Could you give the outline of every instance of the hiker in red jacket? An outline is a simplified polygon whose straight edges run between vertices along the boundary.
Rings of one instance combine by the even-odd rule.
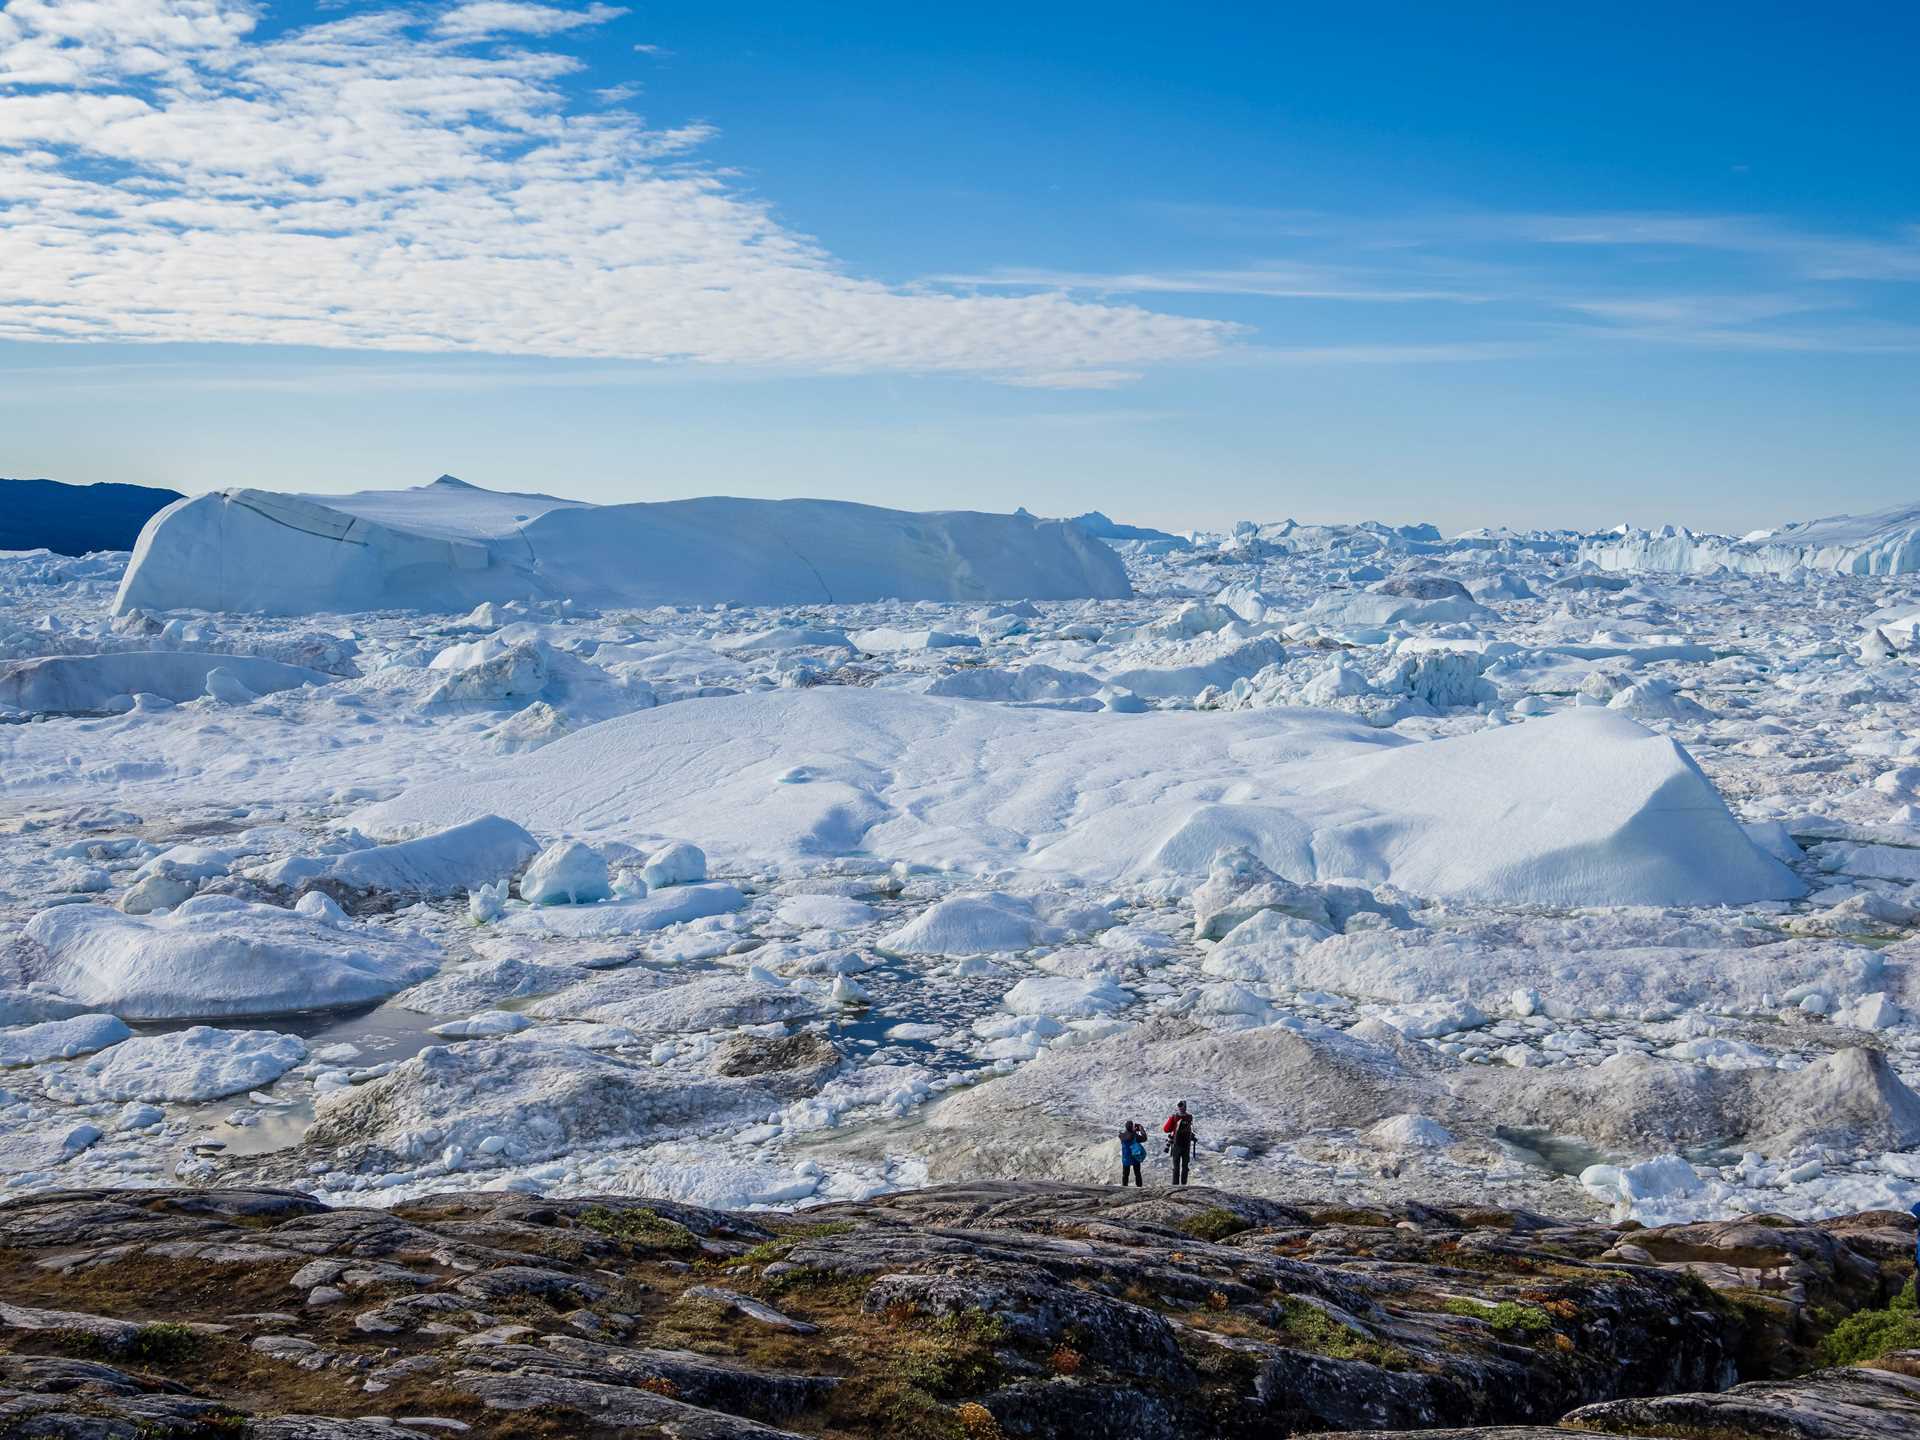
[[[1172,1160],[1172,1184],[1178,1186],[1187,1184],[1191,1153],[1194,1142],[1193,1121],[1185,1101],[1180,1101],[1163,1126],[1163,1132],[1168,1136],[1167,1148]]]

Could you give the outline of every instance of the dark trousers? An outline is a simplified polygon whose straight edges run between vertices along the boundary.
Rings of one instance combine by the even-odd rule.
[[[1141,1165],[1138,1161],[1129,1163],[1123,1163],[1123,1188],[1129,1183],[1129,1177],[1131,1177],[1131,1184],[1145,1188],[1141,1173]]]
[[[1172,1171],[1172,1185],[1185,1185],[1188,1181],[1190,1158],[1190,1147],[1176,1145],[1171,1151]]]

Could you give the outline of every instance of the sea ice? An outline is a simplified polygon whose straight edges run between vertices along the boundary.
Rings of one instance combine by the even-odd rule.
[[[40,913],[25,929],[36,948],[24,957],[31,979],[124,1020],[258,1016],[348,1006],[383,998],[433,973],[438,956],[421,941],[371,926],[337,927],[288,911],[227,896],[199,896],[163,916],[137,917],[95,905],[62,906]]]
[[[763,1118],[772,1110],[817,1088],[814,1071],[774,1072],[743,1078],[710,1077],[681,1070],[663,1071],[646,1063],[566,1044],[544,1043],[524,1036],[429,1047],[377,1080],[321,1098],[310,1140],[325,1147],[348,1147],[350,1168],[375,1173],[400,1167],[417,1168],[457,1151],[476,1163],[483,1158],[522,1163],[567,1153],[578,1147],[669,1139]]]
[[[699,847],[685,841],[675,841],[657,850],[648,858],[641,875],[648,887],[656,889],[679,885],[697,884],[708,880],[707,857]]]
[[[818,998],[778,981],[731,974],[710,976],[675,984],[662,984],[660,975],[642,971],[616,971],[574,985],[534,1004],[532,1013],[547,1018],[576,1018],[621,1025],[643,1035],[681,1035],[811,1017],[822,1009]]]
[[[837,896],[808,894],[789,897],[780,903],[776,915],[780,922],[803,929],[837,930],[853,928],[866,924],[875,918],[874,908],[865,902]]]
[[[447,1022],[431,1027],[431,1033],[450,1039],[465,1039],[515,1034],[528,1028],[534,1023],[526,1015],[516,1012],[493,1010],[479,1013],[462,1020]]]
[[[306,1046],[297,1037],[269,1031],[231,1031],[196,1025],[190,1029],[123,1040],[89,1058],[50,1070],[44,1082],[46,1093],[55,1099],[81,1103],[107,1101],[194,1102],[215,1099],[268,1085],[306,1057]]]
[[[411,839],[326,857],[296,857],[258,868],[253,875],[269,884],[294,887],[326,879],[357,890],[430,896],[457,894],[507,877],[539,852],[537,842],[519,825],[490,814]]]
[[[718,883],[685,885],[649,893],[637,899],[617,899],[588,906],[543,906],[517,910],[502,916],[498,927],[511,933],[530,933],[577,939],[606,938],[650,933],[693,920],[737,910],[746,905],[746,896],[734,886]]]
[[[180,704],[220,690],[243,698],[228,703],[244,703],[262,695],[309,685],[329,685],[337,676],[252,656],[140,651],[110,654],[48,656],[23,660],[0,660],[0,707],[50,714],[89,714],[109,710],[113,701],[144,693]],[[224,671],[224,680],[210,684],[209,676]]]
[[[1004,1006],[1015,1015],[1037,1015],[1058,1018],[1084,1018],[1108,1014],[1131,1003],[1135,997],[1106,975],[1080,979],[1052,976],[1031,976],[1018,982],[1003,999]]]
[[[604,858],[589,846],[576,841],[560,841],[541,852],[522,875],[519,886],[521,898],[531,904],[541,905],[589,903],[612,898],[608,867]]]
[[[685,702],[610,720],[493,773],[418,787],[355,817],[375,833],[457,823],[486,805],[547,831],[614,838],[655,827],[697,833],[731,863],[788,865],[854,851],[979,870],[1004,866],[1097,879],[1154,873],[1203,874],[1219,850],[1246,844],[1274,871],[1294,881],[1351,877],[1425,894],[1518,904],[1714,904],[1796,896],[1802,887],[1788,869],[1753,845],[1687,753],[1623,715],[1600,709],[1422,744],[1406,744],[1348,719],[1291,711],[1126,716],[1070,715],[854,689],[821,688]],[[591,788],[569,782],[580,773],[597,777]]]
[[[1063,939],[1066,931],[1046,923],[1030,899],[998,891],[979,895],[961,895],[942,900],[880,942],[884,949],[901,954],[958,956],[1018,951]]]
[[[12,1029],[0,1030],[0,1067],[38,1064],[49,1060],[66,1059],[100,1050],[129,1038],[133,1032],[118,1018],[105,1014],[86,1014],[67,1019],[51,1020]]]
[[[79,1070],[70,1020],[116,1007],[52,971],[31,917],[71,910],[131,970],[140,951],[166,961],[137,987],[175,1014],[202,988],[245,992],[245,1009],[308,1005],[307,980],[388,1003],[289,1075],[233,1115],[324,1096],[314,1137],[237,1162],[197,1156],[185,1172],[385,1200],[473,1182],[576,1193],[831,1199],[943,1173],[1113,1177],[1113,1124],[1189,1098],[1203,1116],[1197,1178],[1265,1194],[1621,1213],[1643,1221],[1913,1204],[1920,1082],[1920,738],[1920,575],[1842,573],[1863,553],[1897,562],[1899,524],[1728,541],[1738,560],[1793,549],[1791,574],[1612,572],[1578,560],[1621,535],[1284,523],[1176,539],[1102,523],[1135,594],[1056,599],[1029,583],[1052,540],[1002,557],[1027,601],[846,599],[840,578],[907,584],[839,528],[836,567],[769,573],[798,603],[709,605],[672,555],[773,554],[777,540],[627,534],[662,513],[481,492],[446,482],[421,493],[201,502],[265,536],[234,582],[280,604],[407,606],[295,620],[108,607],[122,560],[0,556],[0,658],[64,661],[116,688],[88,710],[0,728],[0,1048],[37,1057],[7,1098],[0,1178],[30,1188],[166,1175],[183,1145],[226,1136],[210,1114],[42,1095],[43,1079]],[[263,898],[299,903],[257,924],[297,948],[203,984],[157,911]],[[537,836],[576,839],[604,857],[612,899],[541,907],[508,898]],[[1621,1169],[1684,1154],[1698,1186],[1601,1201],[1571,1177],[1593,1159]],[[194,656],[177,701],[119,686],[156,656]],[[496,858],[427,832],[477,820],[506,842]],[[321,678],[267,692],[234,660],[292,665]],[[458,1033],[474,1058],[440,1072],[404,1057]],[[969,587],[950,553],[917,556],[912,581]],[[197,699],[224,667],[257,702]],[[339,950],[370,951],[391,980],[346,974]],[[147,585],[171,564],[155,545],[132,567]],[[317,563],[268,575],[281,542]]]

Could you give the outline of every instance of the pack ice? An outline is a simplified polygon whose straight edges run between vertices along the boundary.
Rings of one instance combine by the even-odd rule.
[[[0,706],[35,713],[80,714],[132,707],[134,696],[151,696],[177,704],[207,696],[232,704],[309,684],[325,685],[336,676],[256,656],[138,651],[103,655],[60,655],[0,662]]]
[[[0,1186],[232,1183],[388,1202],[453,1185],[755,1204],[833,1200],[979,1173],[1113,1179],[1116,1126],[1190,1100],[1200,1118],[1196,1179],[1274,1196],[1499,1205],[1647,1220],[1903,1208],[1920,1197],[1920,575],[1905,572],[1898,517],[1784,528],[1680,574],[1611,534],[1273,522],[1178,536],[1087,516],[1073,523],[722,501],[597,508],[451,484],[345,497],[208,496],[179,506],[136,556],[0,556],[0,665],[33,678],[0,707],[0,1081]]]
[[[832,501],[711,498],[597,507],[543,495],[490,492],[445,477],[412,491],[302,497],[241,488],[177,501],[153,517],[142,531],[115,600],[115,610],[190,608],[288,615],[404,607],[442,610],[540,596],[592,605],[852,603],[872,600],[1116,597],[1130,593],[1124,567],[1111,550],[1068,522],[960,511],[917,513]]]
[[[1712,905],[1794,897],[1802,888],[1791,872],[1752,843],[1681,748],[1615,711],[1575,711],[1549,721],[1417,745],[1324,712],[1273,710],[1233,714],[1071,715],[853,689],[822,688],[686,702],[609,721],[479,777],[417,787],[354,817],[369,832],[400,833],[458,825],[483,806],[509,810],[538,830],[610,837],[697,832],[708,850],[735,865],[793,866],[858,853],[977,873],[1003,867],[1103,881],[1167,873],[1198,878],[1221,849],[1245,845],[1282,876],[1304,881],[1349,877],[1430,894],[1500,903]]]

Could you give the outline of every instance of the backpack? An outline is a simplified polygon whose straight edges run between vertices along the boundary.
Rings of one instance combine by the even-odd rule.
[[[1192,1145],[1192,1119],[1190,1115],[1180,1114],[1176,1120],[1175,1128],[1172,1132],[1172,1140],[1177,1145]]]
[[[1146,1155],[1146,1146],[1138,1140],[1131,1140],[1125,1143],[1123,1152],[1125,1163],[1137,1165],[1143,1163]]]

